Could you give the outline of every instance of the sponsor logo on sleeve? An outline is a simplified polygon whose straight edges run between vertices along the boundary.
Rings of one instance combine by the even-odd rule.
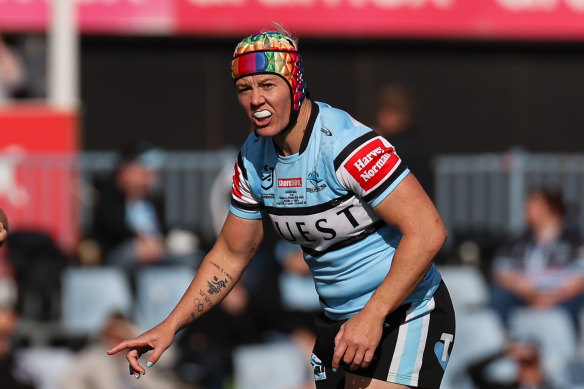
[[[302,180],[301,176],[296,178],[284,178],[278,179],[278,187],[280,188],[284,188],[301,187],[302,185]]]
[[[235,163],[234,168],[233,180],[232,187],[232,195],[236,197],[241,199],[243,196],[240,190],[240,186],[241,184],[239,175],[239,171],[237,163]]]
[[[348,172],[359,184],[365,191],[372,189],[391,173],[398,163],[400,159],[395,153],[393,147],[387,147],[380,138],[376,138],[358,149],[343,166]]]

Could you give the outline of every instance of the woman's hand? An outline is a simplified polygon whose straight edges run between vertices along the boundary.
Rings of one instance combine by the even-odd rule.
[[[333,356],[332,367],[338,370],[341,359],[348,365],[352,371],[362,368],[367,368],[370,364],[381,339],[383,328],[383,317],[379,318],[368,314],[363,310],[345,322],[341,327],[335,338],[335,350]]]
[[[108,355],[113,355],[125,349],[128,349],[126,357],[129,363],[130,374],[135,376],[138,380],[139,376],[145,374],[145,369],[140,365],[139,360],[140,356],[149,351],[154,350],[148,359],[146,366],[149,367],[158,361],[165,350],[169,348],[173,341],[174,337],[176,331],[164,322],[141,335],[135,338],[123,341],[107,352]]]

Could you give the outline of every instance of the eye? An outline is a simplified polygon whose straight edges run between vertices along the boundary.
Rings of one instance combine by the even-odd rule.
[[[251,89],[250,86],[246,85],[238,85],[236,88],[238,94],[240,94],[250,90]]]

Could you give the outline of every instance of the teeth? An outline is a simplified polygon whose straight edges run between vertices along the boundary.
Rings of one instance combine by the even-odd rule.
[[[268,110],[261,110],[263,111],[255,112],[254,112],[253,116],[258,119],[264,119],[272,115],[271,114]]]

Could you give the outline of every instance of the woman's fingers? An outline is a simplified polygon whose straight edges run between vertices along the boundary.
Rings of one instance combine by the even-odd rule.
[[[336,347],[333,355],[332,366],[333,369],[337,369],[339,368],[341,359],[345,356],[345,353],[347,349],[347,345],[345,342],[339,341]]]
[[[126,357],[129,363],[129,373],[138,379],[140,376],[145,374],[145,369],[140,365],[139,360],[140,356],[146,352],[153,349],[146,340],[139,338],[122,341],[107,352],[108,355],[113,355],[123,350],[128,349]],[[147,366],[149,367],[160,358],[161,355],[164,350],[160,347],[149,359]]]
[[[138,379],[140,374],[145,374],[145,369],[141,366],[140,365],[138,359],[140,357],[140,353],[136,350],[135,349],[131,350],[127,353],[126,358],[128,360],[130,367],[130,374],[134,374]],[[138,374],[138,376],[135,375]]]
[[[156,349],[155,347],[152,353],[148,359],[147,363],[147,367],[150,367],[158,361],[162,354],[165,350],[165,348],[161,347],[157,347]]]
[[[349,362],[350,366],[350,370],[352,371],[356,370],[362,366],[363,359],[364,355],[364,351],[360,349],[357,349],[355,353],[353,358]]]
[[[109,355],[113,355],[124,349],[128,348],[132,348],[136,346],[136,344],[133,339],[130,340],[126,340],[119,343],[111,349],[107,351],[108,356]]]
[[[368,349],[370,350],[367,350],[364,356],[363,361],[361,364],[361,367],[364,368],[368,368],[372,361],[374,356],[374,350]]]

